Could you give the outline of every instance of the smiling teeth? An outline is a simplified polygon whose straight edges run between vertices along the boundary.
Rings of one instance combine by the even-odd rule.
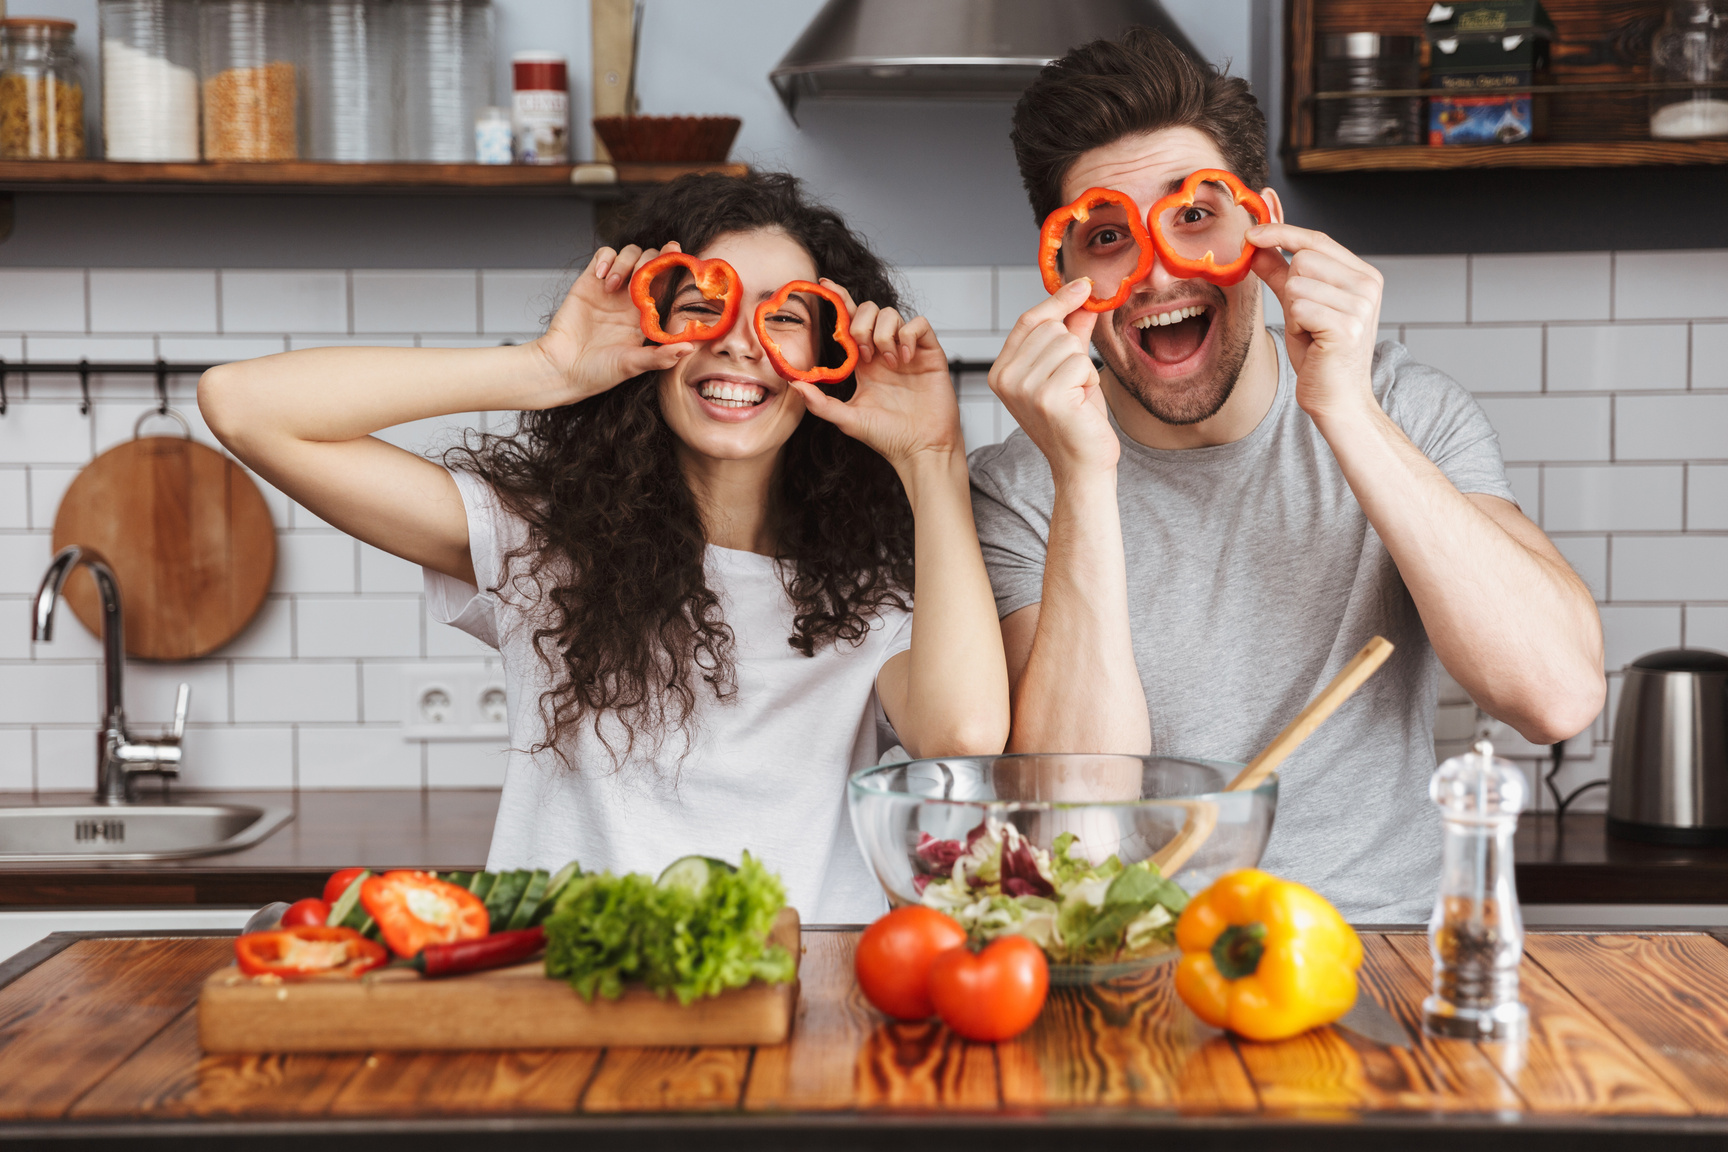
[[[1169,312],[1144,316],[1134,321],[1132,327],[1139,329],[1174,324],[1186,319],[1202,315],[1206,310],[1204,306],[1189,306]]]
[[[699,392],[702,397],[722,407],[749,407],[758,404],[765,398],[766,390],[759,385],[743,384],[714,380],[701,382]]]

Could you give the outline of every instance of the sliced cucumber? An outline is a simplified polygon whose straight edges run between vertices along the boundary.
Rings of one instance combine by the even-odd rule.
[[[433,873],[438,878],[453,885],[467,889],[473,874],[466,872],[450,872],[442,874]]]
[[[475,873],[468,885],[469,891],[484,901],[498,879],[499,874],[484,871]]]
[[[501,930],[508,922],[521,898],[531,874],[528,870],[517,870],[499,874],[496,883],[484,898],[492,930]]]
[[[656,880],[656,886],[663,888],[681,888],[698,895],[706,887],[710,877],[716,871],[729,873],[737,871],[734,866],[725,861],[709,857],[693,855],[677,859],[665,869]]]
[[[531,874],[522,896],[511,915],[507,925],[507,930],[516,930],[529,927],[531,919],[545,893],[550,876],[549,872],[542,870],[535,870]]]
[[[541,924],[551,912],[558,898],[580,872],[579,862],[572,861],[550,877],[544,895],[530,917],[528,927]]]

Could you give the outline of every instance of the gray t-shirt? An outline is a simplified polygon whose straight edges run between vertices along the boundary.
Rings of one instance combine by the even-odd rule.
[[[1263,748],[1374,634],[1397,646],[1386,665],[1283,763],[1276,823],[1261,867],[1316,889],[1356,922],[1414,922],[1428,918],[1439,878],[1440,826],[1426,787],[1435,763],[1432,735],[1439,667],[1410,594],[1319,432],[1294,399],[1295,379],[1279,329],[1272,329],[1280,363],[1277,395],[1261,424],[1235,443],[1185,450],[1147,448],[1120,432],[1118,495],[1127,562],[1130,620],[1136,661],[1148,704],[1154,753],[1246,761]],[[1001,617],[1040,601],[1054,489],[1047,461],[1031,440],[1018,430],[1003,443],[978,449],[970,458],[975,516]],[[1413,362],[1403,345],[1388,341],[1376,347],[1372,388],[1383,409],[1460,490],[1514,500],[1493,429],[1474,398],[1441,371]]]

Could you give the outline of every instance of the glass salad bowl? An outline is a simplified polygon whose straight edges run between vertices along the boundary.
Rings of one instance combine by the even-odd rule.
[[[947,912],[984,940],[1012,932],[1030,937],[1046,951],[1054,984],[1091,983],[1133,973],[1175,957],[1174,923],[1188,897],[1227,871],[1257,866],[1273,826],[1278,786],[1276,774],[1253,791],[1224,791],[1241,764],[1177,757],[1075,754],[1032,754],[914,760],[858,771],[849,779],[849,810],[859,844],[893,905],[925,904]],[[1164,876],[1159,864],[1174,866],[1173,875]]]

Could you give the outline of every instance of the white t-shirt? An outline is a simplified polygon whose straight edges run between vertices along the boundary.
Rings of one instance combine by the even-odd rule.
[[[527,539],[527,524],[501,507],[490,485],[469,473],[454,471],[467,513],[472,558],[479,588],[427,568],[424,575],[429,614],[500,650],[506,680],[511,748],[487,868],[558,868],[574,858],[587,870],[655,874],[680,855],[699,854],[735,861],[746,848],[781,876],[791,904],[807,923],[865,923],[884,912],[886,899],[856,844],[847,810],[846,779],[850,772],[870,765],[896,740],[876,699],[875,677],[888,658],[910,647],[911,612],[885,608],[862,644],[828,644],[808,658],[788,645],[794,611],[772,558],[709,545],[705,555],[706,579],[735,638],[736,694],[722,704],[705,684],[698,691],[690,743],[672,733],[651,762],[633,761],[619,770],[586,719],[564,737],[572,768],[550,749],[530,755],[546,732],[539,704],[550,674],[532,644],[534,606],[515,587],[532,588],[524,578],[502,593],[481,590],[498,586],[505,556]],[[603,731],[623,734],[612,720]]]

